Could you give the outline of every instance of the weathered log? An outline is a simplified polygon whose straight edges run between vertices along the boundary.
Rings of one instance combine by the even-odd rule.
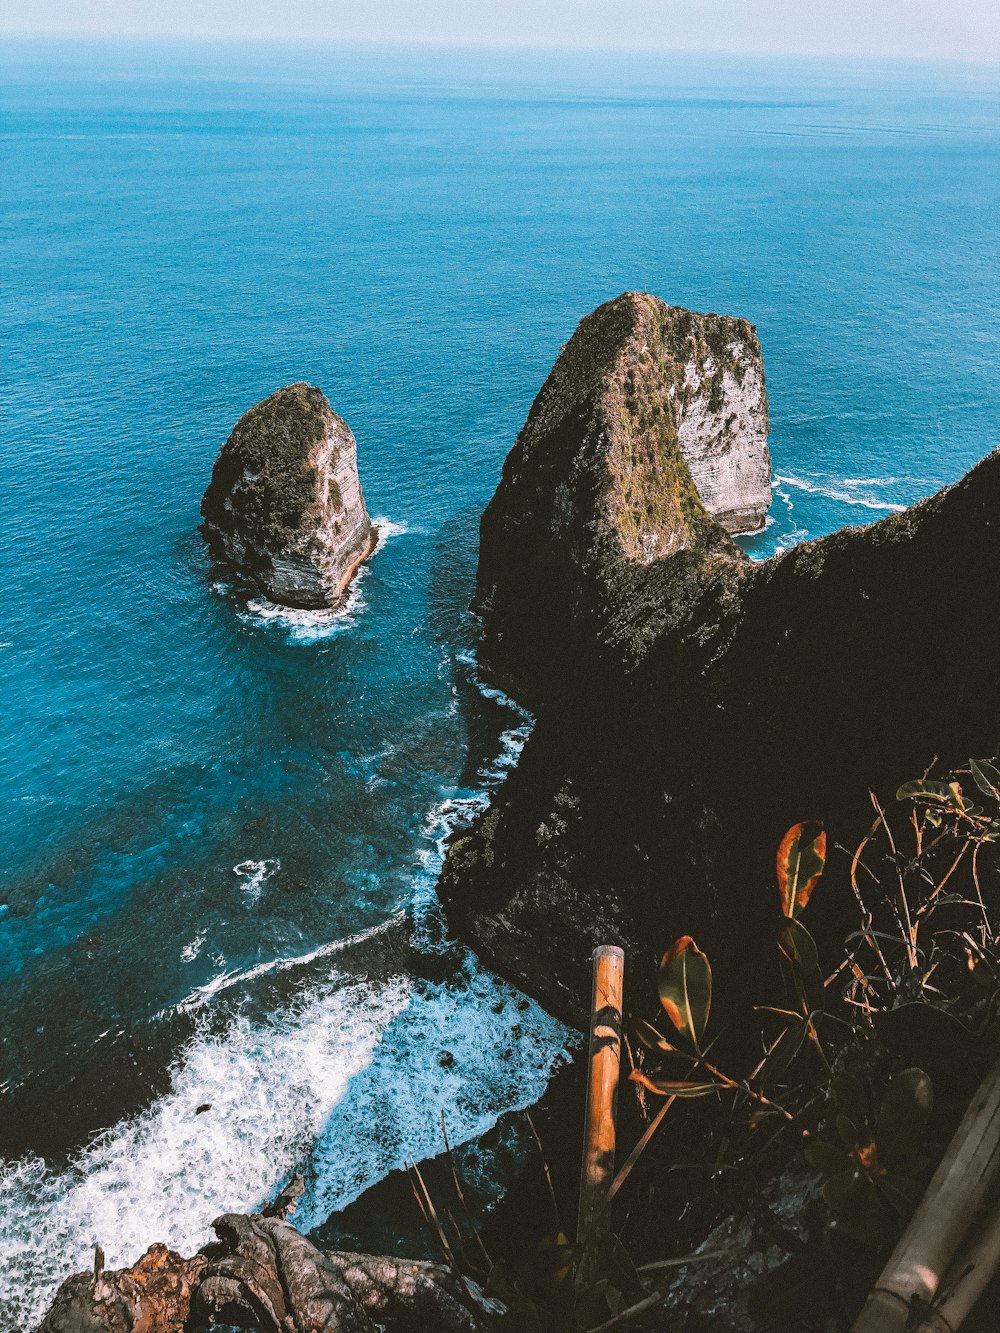
[[[1000,1268],[1000,1203],[994,1205],[983,1222],[962,1245],[942,1283],[934,1310],[928,1313],[917,1328],[916,1333],[957,1333],[975,1306],[987,1286]]]
[[[326,1329],[340,1333],[374,1333],[379,1325],[391,1333],[413,1333],[432,1328],[448,1333],[474,1333],[477,1324],[469,1306],[470,1296],[448,1269],[439,1264],[340,1252],[324,1253],[287,1223],[278,1218],[229,1214],[212,1224],[221,1242],[212,1252],[193,1305],[193,1325],[226,1323],[267,1333],[286,1333],[287,1328]]]
[[[907,1327],[914,1300],[928,1304],[934,1300],[945,1273],[1000,1174],[1000,1060],[978,1088],[916,1212],[880,1276],[853,1329],[853,1333],[901,1333]]]
[[[37,1333],[182,1333],[189,1316],[193,1295],[208,1261],[202,1254],[185,1259],[161,1244],[154,1244],[133,1267],[124,1270],[79,1273],[63,1282]]]

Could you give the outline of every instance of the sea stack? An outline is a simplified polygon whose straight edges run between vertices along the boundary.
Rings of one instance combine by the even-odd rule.
[[[205,535],[213,552],[251,578],[268,598],[281,605],[305,609],[331,608],[339,605],[356,570],[374,551],[378,536],[366,510],[358,473],[356,439],[346,422],[335,413],[321,389],[302,382],[281,388],[245,413],[237,422],[219,454],[201,504]]]
[[[558,357],[503,468],[502,480],[482,519],[475,609],[484,622],[482,660],[503,675],[516,674],[524,687],[523,666],[533,659],[542,671],[572,655],[580,638],[587,641],[635,595],[636,576],[656,562],[685,550],[721,549],[740,558],[728,535],[762,528],[771,500],[771,461],[767,445],[768,409],[761,351],[755,329],[744,319],[680,310],[647,293],[628,292],[587,315]]]

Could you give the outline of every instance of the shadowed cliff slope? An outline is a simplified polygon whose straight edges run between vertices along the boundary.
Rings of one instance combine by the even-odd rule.
[[[869,786],[885,793],[940,758],[942,765],[996,752],[1000,741],[1000,679],[995,621],[1000,584],[1000,453],[992,454],[955,487],[870,527],[846,530],[754,565],[696,508],[683,548],[650,561],[606,560],[601,520],[581,514],[571,549],[551,552],[542,588],[529,582],[535,610],[528,615],[514,574],[524,574],[523,549],[513,522],[484,521],[478,604],[485,617],[483,661],[538,707],[539,719],[517,768],[470,831],[452,843],[439,886],[451,923],[490,963],[563,1016],[579,1018],[587,999],[589,950],[598,942],[622,943],[630,955],[634,1003],[641,1004],[659,952],[680,933],[694,934],[732,990],[760,988],[760,948],[773,949],[775,848],[788,825],[807,816],[824,818],[834,842],[852,846],[869,824],[857,796]],[[587,419],[577,415],[540,440],[531,467],[535,493],[552,499],[587,467]],[[828,893],[812,909],[816,933],[839,935],[850,906]],[[673,495],[690,494],[680,474]],[[496,500],[510,484],[510,462]]]

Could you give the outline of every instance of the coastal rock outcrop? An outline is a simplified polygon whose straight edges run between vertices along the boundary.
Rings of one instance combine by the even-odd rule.
[[[355,572],[375,548],[378,536],[366,509],[358,475],[356,441],[347,423],[333,411],[321,390],[303,382],[281,388],[240,417],[217,458],[201,507],[205,536],[214,552],[252,578],[268,598],[284,606],[309,609],[337,606]]]
[[[650,995],[657,957],[678,935],[691,934],[709,951],[733,998],[761,985],[760,959],[774,949],[774,851],[788,826],[807,817],[826,821],[831,846],[853,847],[868,828],[864,791],[890,792],[938,759],[941,768],[1000,750],[1000,674],[996,669],[995,617],[1000,573],[1000,453],[991,454],[957,485],[869,527],[845,530],[757,564],[746,558],[705,511],[677,455],[666,485],[664,468],[643,460],[613,498],[596,480],[616,465],[608,443],[611,391],[554,393],[572,366],[570,343],[533,409],[483,523],[477,605],[484,619],[482,661],[502,676],[506,688],[535,707],[539,718],[519,762],[470,830],[453,839],[438,886],[450,924],[489,964],[565,1018],[579,1022],[588,1000],[588,955],[597,943],[620,943],[629,954],[633,1004]],[[618,382],[638,300],[630,296],[596,313],[587,380],[594,387]],[[814,932],[841,942],[851,905],[826,892],[811,909]]]
[[[212,1223],[219,1240],[188,1260],[156,1243],[132,1269],[73,1275],[62,1284],[37,1333],[179,1333],[222,1326],[268,1333],[325,1329],[342,1333],[417,1333],[434,1328],[442,1333],[474,1333],[481,1325],[476,1316],[501,1309],[471,1283],[462,1283],[442,1264],[384,1256],[322,1251],[283,1219],[274,1216],[227,1214]]]
[[[713,550],[739,558],[726,534],[761,528],[771,500],[767,402],[760,345],[753,327],[745,320],[679,310],[646,293],[628,292],[587,315],[562,351],[505,463],[497,491],[483,516],[475,609],[484,621],[481,658],[502,674],[512,673],[528,695],[526,663],[543,673],[565,654],[591,641],[637,571],[684,550]]]

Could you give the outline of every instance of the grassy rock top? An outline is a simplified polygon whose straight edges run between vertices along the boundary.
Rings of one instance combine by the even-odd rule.
[[[316,471],[309,460],[313,448],[327,435],[337,418],[322,390],[301,381],[278,390],[245,413],[235,425],[217,459],[202,504],[202,516],[224,532],[237,525],[276,548],[293,540],[315,499]],[[226,508],[226,501],[239,489],[239,509]]]

